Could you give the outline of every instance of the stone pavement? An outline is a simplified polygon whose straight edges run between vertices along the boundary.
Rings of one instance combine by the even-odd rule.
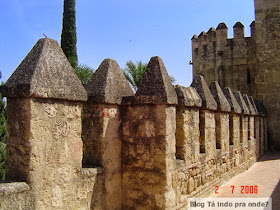
[[[262,157],[259,161],[246,171],[236,176],[227,182],[222,185],[217,187],[217,193],[214,192],[210,197],[225,198],[257,198],[272,197],[272,210],[280,210],[280,154],[268,153]],[[215,191],[216,189],[212,190]]]

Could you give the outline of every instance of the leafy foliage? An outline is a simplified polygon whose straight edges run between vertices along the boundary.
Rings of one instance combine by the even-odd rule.
[[[87,84],[87,83],[91,77],[94,72],[94,69],[88,66],[83,64],[79,64],[74,70],[83,85]]]
[[[5,178],[5,173],[6,155],[6,142],[7,138],[6,123],[6,105],[4,99],[3,101],[2,92],[0,91],[0,99],[1,97],[0,104],[0,180]],[[3,83],[2,82],[0,89],[2,90]],[[0,78],[2,76],[0,71]]]
[[[135,64],[131,61],[128,61],[126,64],[126,68],[123,70],[125,77],[131,85],[134,90],[135,91],[136,91],[139,85],[142,78],[147,67],[147,63],[144,63],[144,64],[140,61]]]
[[[147,68],[148,63],[142,63],[141,61],[134,63],[132,61],[128,61],[126,64],[126,68],[123,71],[125,77],[131,85],[134,91],[136,92],[142,78]],[[170,76],[170,79],[173,84],[176,81],[174,77],[172,76]]]
[[[64,53],[68,59],[71,64],[73,68],[76,68],[78,63],[77,52],[76,44],[77,42],[76,31],[76,27],[75,6],[75,0],[64,0],[63,20],[61,38],[61,49],[62,47]]]
[[[6,144],[2,142],[0,142],[0,180],[4,180],[5,178],[5,172],[6,156]]]

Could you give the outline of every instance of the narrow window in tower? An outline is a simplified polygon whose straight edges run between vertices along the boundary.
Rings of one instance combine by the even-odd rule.
[[[250,69],[248,67],[247,72],[247,83],[248,85],[251,84],[251,80]]]

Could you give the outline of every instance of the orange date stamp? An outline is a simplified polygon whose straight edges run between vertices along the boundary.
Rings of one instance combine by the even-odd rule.
[[[257,185],[245,185],[237,186],[237,187],[233,185],[231,185],[231,189],[230,189],[232,194],[236,193],[245,194],[258,194],[259,190]],[[219,194],[219,186],[215,186],[215,194]]]

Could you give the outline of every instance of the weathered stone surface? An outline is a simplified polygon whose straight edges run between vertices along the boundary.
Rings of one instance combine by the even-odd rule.
[[[232,92],[230,88],[226,87],[223,91],[223,92],[231,107],[231,111],[233,112],[240,113],[242,112],[241,108],[235,98],[235,97]]]
[[[145,105],[123,106],[122,127],[122,172],[123,208],[128,209],[135,208],[136,206],[140,209],[173,209],[175,206],[175,194],[172,185],[172,178],[171,174],[175,169],[176,164],[175,154],[176,150],[175,143],[176,117],[176,111],[175,107],[164,105]]]
[[[199,157],[199,140],[200,136],[199,127],[199,110],[196,109],[183,106],[179,106],[176,110],[176,158],[185,161],[185,165],[189,165],[194,163],[198,161]]]
[[[216,29],[216,30],[228,28],[226,24],[223,22],[221,23],[219,23],[219,24]]]
[[[44,38],[39,40],[11,76],[5,84],[3,88],[3,95],[7,97],[25,97],[52,98],[69,100],[80,101],[87,101],[87,94],[80,81],[76,75],[66,57],[56,41],[48,38]]]
[[[258,100],[254,100],[258,113],[258,115],[263,116],[267,116],[267,112],[264,106],[262,101]]]
[[[209,110],[200,110],[199,114],[200,126],[200,152],[206,154],[206,158],[212,158],[216,156],[216,133],[215,131],[216,127],[215,118],[215,114],[213,111]]]
[[[206,36],[207,36],[206,32],[204,31],[203,31],[199,34],[198,38],[201,39],[201,37]]]
[[[243,29],[244,27],[244,26],[241,22],[237,22],[233,27],[234,28],[239,28]]]
[[[125,78],[123,73],[118,64],[115,60],[111,59],[104,59],[88,83],[85,87],[87,91],[89,99],[90,100],[96,103],[120,104],[124,96],[133,96],[134,94],[130,86]]]
[[[196,90],[192,87],[185,87],[177,85],[175,85],[174,88],[177,94],[178,98],[178,104],[180,104],[186,106],[193,107],[191,106],[199,107],[202,105],[202,101]]]
[[[249,99],[248,95],[244,94],[243,97],[244,100],[249,110],[251,115],[256,115],[256,113],[255,109],[251,103],[250,99]]]
[[[216,129],[215,127],[216,135],[216,147],[217,149],[221,149],[222,154],[224,154],[228,152],[229,150],[229,135],[230,130],[229,125],[229,113],[223,112],[216,112],[215,115]]]
[[[254,98],[251,96],[249,96],[249,99],[255,111],[255,112],[257,116],[258,112],[255,102]]]
[[[81,137],[81,102],[76,102],[59,100],[36,98],[7,98],[7,130],[9,134],[7,142],[7,158],[6,179],[14,181],[25,181],[29,185],[31,190],[30,194],[34,196],[33,202],[37,209],[49,209],[53,208],[62,209],[69,209],[70,207],[74,209],[85,208],[89,209],[92,201],[93,191],[100,193],[102,188],[97,183],[101,180],[97,178],[97,173],[81,173],[82,169],[82,165],[83,143]]]
[[[280,23],[280,0],[254,0],[255,6],[255,19],[250,26],[251,30],[251,37],[244,36],[244,26],[241,22],[237,22],[233,27],[234,31],[234,38],[228,37],[227,28],[223,23],[218,26],[216,32],[216,39],[211,39],[208,33],[207,39],[192,39],[192,59],[193,75],[203,75],[207,83],[214,81],[218,81],[222,89],[226,87],[230,87],[232,91],[239,91],[243,94],[251,95],[258,100],[262,100],[268,112],[268,131],[270,138],[270,143],[275,150],[280,150],[280,118],[279,111],[280,113],[280,99],[279,95],[280,89],[280,61],[279,57],[280,51],[280,39],[279,35]]]
[[[122,202],[121,195],[122,197],[121,188],[121,137],[119,134],[120,123],[121,123],[120,119],[119,106],[115,104],[96,104],[91,101],[89,101],[83,104],[82,131],[82,137],[84,145],[83,154],[83,167],[103,167],[102,181],[101,184],[105,193],[102,194],[102,198],[103,208],[108,209],[121,209]]]
[[[2,183],[0,186],[0,194],[1,196],[15,193],[19,193],[30,190],[30,187],[24,182],[16,182],[12,183]]]
[[[199,95],[202,101],[202,108],[214,110],[218,109],[217,108],[217,104],[210,91],[203,77],[204,76],[198,75],[196,76],[195,76],[192,83],[191,82],[191,87],[194,87]]]
[[[241,108],[242,112],[242,113],[246,114],[250,114],[249,110],[244,100],[242,94],[238,91],[236,91],[233,93],[236,99],[236,100]]]
[[[256,57],[257,65],[253,72],[254,83],[255,87],[250,95],[252,95],[255,99],[263,101],[264,106],[268,112],[267,119],[268,124],[269,144],[275,150],[280,151],[280,102],[279,91],[280,93],[280,61],[279,57],[280,53],[280,38],[279,34],[280,24],[280,0],[255,0],[255,14],[256,20],[255,24],[256,44]]]
[[[217,109],[221,111],[223,111],[230,112],[231,110],[230,104],[229,104],[220,87],[218,83],[218,82],[215,81],[210,84],[209,88],[217,104]]]
[[[177,104],[178,100],[177,101],[177,96],[175,91],[170,80],[170,78],[167,72],[163,62],[161,58],[157,56],[151,58],[148,64],[147,68],[141,81],[138,89],[135,95],[136,104],[137,103],[141,103],[160,104]]]
[[[15,182],[13,183],[0,183],[0,208],[1,210],[20,209],[35,209],[36,204],[34,202],[34,197],[31,192],[30,188],[26,183],[22,182]]]
[[[198,37],[196,34],[194,34],[191,40],[192,40],[196,39],[197,41]]]

